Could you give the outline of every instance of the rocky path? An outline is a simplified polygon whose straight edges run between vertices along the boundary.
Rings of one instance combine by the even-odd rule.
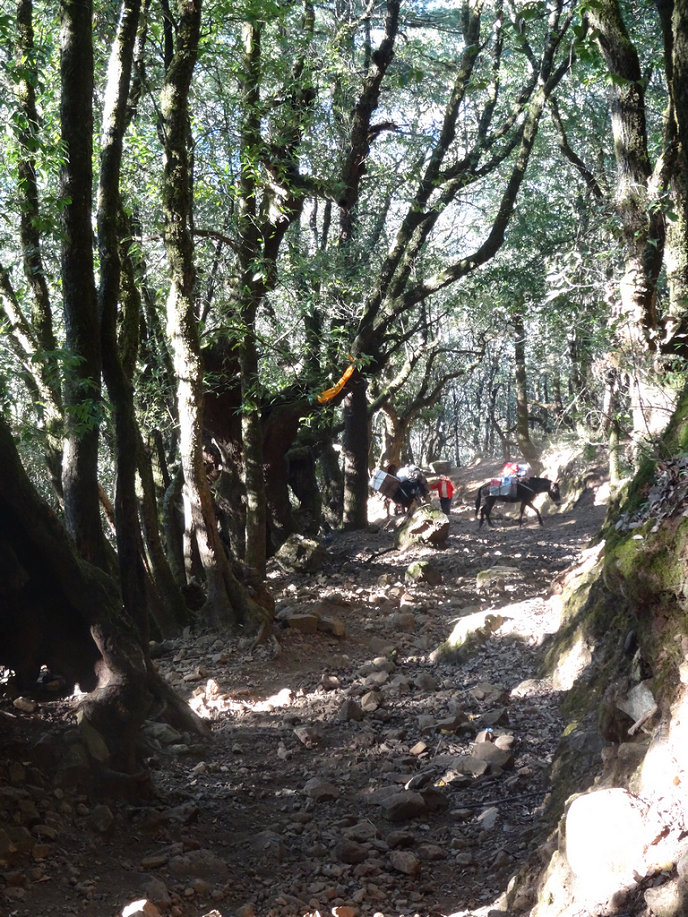
[[[213,725],[213,739],[202,747],[162,726],[150,729],[151,757],[159,798],[157,805],[98,807],[84,798],[56,799],[45,786],[38,803],[29,787],[41,780],[35,769],[15,774],[6,791],[31,802],[54,834],[40,838],[44,855],[0,878],[0,913],[20,917],[54,914],[115,917],[129,901],[149,899],[149,913],[182,917],[290,917],[319,914],[346,917],[499,913],[499,897],[511,876],[547,833],[540,817],[548,789],[548,769],[561,729],[556,695],[539,673],[543,641],[557,626],[557,605],[549,599],[552,577],[571,564],[603,519],[590,491],[576,507],[519,530],[505,512],[492,530],[478,530],[471,505],[455,501],[448,547],[442,551],[424,548],[402,554],[390,550],[392,535],[380,525],[365,533],[335,535],[321,571],[299,575],[272,565],[270,584],[278,600],[279,639],[252,649],[214,634],[197,635],[158,648],[160,669]],[[504,619],[484,644],[462,661],[440,661],[434,653],[459,620],[487,612]],[[430,561],[433,583],[407,581],[406,570],[414,559]],[[36,819],[25,817],[25,827],[36,841]],[[475,482],[466,475],[467,493]]]

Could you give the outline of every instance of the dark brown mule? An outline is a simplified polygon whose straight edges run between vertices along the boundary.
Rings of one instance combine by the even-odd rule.
[[[561,500],[560,491],[558,482],[553,482],[546,478],[531,477],[525,482],[518,481],[515,495],[489,495],[489,483],[481,486],[478,491],[475,503],[475,515],[480,514],[480,528],[486,518],[489,525],[493,525],[490,515],[495,502],[500,501],[511,503],[520,503],[519,527],[522,523],[525,507],[530,507],[536,514],[540,525],[543,525],[542,517],[532,501],[537,494],[546,493],[558,505]]]

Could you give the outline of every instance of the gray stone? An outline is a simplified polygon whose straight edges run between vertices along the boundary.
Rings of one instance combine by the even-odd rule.
[[[371,850],[368,846],[351,839],[345,839],[338,844],[335,851],[338,860],[349,865],[353,865],[361,863],[368,859]]]
[[[319,744],[322,739],[322,733],[317,727],[307,726],[299,726],[294,728],[294,733],[301,743],[310,748]]]
[[[655,917],[683,917],[688,911],[688,881],[678,876],[657,887],[647,889],[644,894],[645,901]]]
[[[379,708],[382,702],[382,696],[378,690],[372,690],[363,695],[360,702],[361,708],[365,713],[369,713],[373,712]]]
[[[130,903],[123,908],[121,912],[121,917],[160,917],[160,912],[156,906],[150,901],[145,899],[141,899]]]
[[[490,742],[484,742],[474,745],[473,757],[488,763],[491,770],[495,771],[503,769],[513,765],[514,757],[512,752],[507,749],[502,749]]]
[[[417,852],[419,857],[422,861],[433,862],[443,860],[447,858],[447,853],[444,848],[436,844],[428,843],[419,846]]]
[[[475,699],[482,702],[490,704],[497,703],[505,703],[508,698],[508,692],[502,685],[485,682],[481,682],[471,687],[470,692]]]
[[[505,725],[508,721],[508,713],[506,707],[500,706],[487,711],[480,715],[480,722],[487,727],[501,725]]]
[[[475,777],[484,775],[489,768],[489,762],[474,755],[464,755],[455,757],[451,767],[447,773],[447,777],[453,773]]]
[[[389,621],[390,625],[395,629],[407,633],[413,633],[416,629],[417,624],[415,615],[410,612],[399,612],[390,616]]]
[[[305,572],[316,572],[321,568],[326,555],[326,550],[321,544],[298,534],[292,534],[283,544],[275,554],[275,559],[280,566],[288,571],[293,570]]]
[[[343,834],[349,839],[360,843],[372,840],[377,837],[378,833],[374,824],[369,821],[363,821],[344,829]]]
[[[436,787],[429,787],[420,792],[425,804],[425,808],[427,812],[443,811],[449,808],[449,801],[445,793],[440,789]]]
[[[364,716],[364,712],[359,704],[353,698],[346,698],[341,705],[337,713],[336,719],[340,721],[349,721],[360,722]]]
[[[435,730],[447,733],[454,732],[459,730],[468,723],[468,717],[462,712],[458,711],[452,715],[436,721],[434,725]]]
[[[101,834],[106,834],[113,828],[114,822],[114,816],[111,810],[107,805],[100,804],[93,807],[90,813],[89,820],[91,827]]]
[[[416,511],[399,529],[396,536],[397,545],[401,551],[415,544],[426,544],[438,547],[444,547],[448,539],[450,528],[450,522],[447,516],[434,506],[429,504],[419,507]]]
[[[417,688],[422,691],[431,692],[437,691],[438,687],[437,679],[434,676],[427,672],[421,672],[416,678],[414,683]]]
[[[515,737],[513,734],[503,733],[495,737],[494,743],[497,748],[508,751],[512,749],[515,743]]]
[[[646,680],[636,685],[628,691],[626,695],[617,702],[618,708],[628,715],[635,722],[642,719],[647,714],[656,708],[656,702],[651,688],[652,680]]]
[[[0,827],[0,861],[6,861],[10,859],[11,855],[15,853],[17,849],[7,832]]]
[[[304,786],[304,791],[308,796],[316,801],[331,800],[337,799],[340,796],[338,788],[331,783],[318,777],[312,777]]]
[[[143,885],[143,890],[146,898],[150,900],[156,905],[162,907],[170,907],[172,900],[169,891],[165,883],[157,877],[149,876],[145,881]]]
[[[493,806],[480,813],[477,820],[481,827],[486,830],[491,830],[495,828],[499,817],[499,812],[497,808]]]
[[[332,691],[340,688],[341,684],[337,676],[329,674],[324,674],[321,676],[320,683],[321,687],[326,691]]]
[[[413,791],[404,791],[391,794],[381,801],[381,806],[386,817],[393,822],[400,822],[412,819],[426,813],[427,811],[425,799],[421,794]]]
[[[320,620],[317,615],[305,613],[296,613],[290,615],[287,619],[288,626],[293,629],[306,634],[314,634],[318,632]]]
[[[506,582],[522,576],[521,571],[517,568],[503,565],[499,565],[480,571],[476,576],[476,587],[478,592],[494,591],[501,592],[505,589]]]
[[[505,620],[501,615],[488,611],[474,613],[459,619],[448,638],[433,651],[430,658],[434,662],[441,662],[460,663],[464,661],[490,638],[493,633],[501,627]]]
[[[212,879],[227,876],[229,867],[226,862],[207,848],[199,848],[201,849],[188,851],[182,855],[171,857],[168,864],[168,869],[173,875],[196,878],[200,877]],[[279,838],[265,831],[262,836],[259,836],[255,839],[264,851],[270,843],[279,842]]]
[[[412,852],[405,850],[392,850],[389,855],[390,864],[394,870],[409,876],[416,876],[420,873],[421,867],[420,861]]]
[[[339,618],[325,617],[320,617],[318,620],[318,631],[324,633],[329,634],[343,640],[346,636],[346,628],[343,622]]]
[[[405,575],[406,582],[421,582],[426,583],[432,586],[438,586],[442,581],[442,573],[429,561],[416,561],[407,568]]]
[[[367,676],[365,680],[365,686],[371,688],[381,687],[389,681],[389,672],[382,670],[380,671],[376,671]]]

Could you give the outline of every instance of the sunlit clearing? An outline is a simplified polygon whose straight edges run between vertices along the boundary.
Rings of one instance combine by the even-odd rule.
[[[81,698],[86,696],[87,692],[83,691],[78,683],[75,683],[73,691],[70,698],[77,699]]]

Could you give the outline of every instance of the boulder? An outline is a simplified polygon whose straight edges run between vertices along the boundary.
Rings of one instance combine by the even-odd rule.
[[[506,582],[517,578],[521,576],[521,571],[517,568],[504,565],[498,565],[479,571],[476,577],[476,587],[478,592],[494,591],[503,592],[506,587]]]
[[[451,663],[460,663],[466,660],[474,651],[485,643],[495,631],[504,624],[505,620],[501,615],[488,611],[474,613],[459,619],[448,639],[433,651],[430,657],[432,662]]]
[[[284,542],[275,555],[275,559],[283,569],[305,572],[316,572],[321,568],[326,555],[326,551],[323,545],[314,540],[298,534],[293,534]]]
[[[442,581],[442,573],[430,562],[425,560],[423,561],[417,561],[411,564],[407,569],[405,575],[406,582],[423,582],[433,586],[439,585]]]
[[[645,827],[648,805],[624,789],[613,788],[590,792],[574,799],[566,815],[565,838],[566,856],[581,896],[585,901],[603,902],[619,888],[636,883],[636,874],[645,875],[646,867],[644,854],[647,837]]]
[[[445,547],[449,535],[450,525],[449,518],[438,508],[429,503],[418,508],[404,523],[397,532],[396,536],[397,546],[400,550],[404,550],[416,544],[424,544],[439,547]]]

